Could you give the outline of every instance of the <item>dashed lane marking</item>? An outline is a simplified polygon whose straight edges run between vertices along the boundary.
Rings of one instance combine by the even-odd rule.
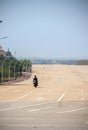
[[[28,93],[20,97],[14,99],[9,102],[11,102],[19,100],[25,98],[23,97],[27,97],[29,94]]]
[[[30,124],[3,124],[5,125],[1,124],[0,127],[30,127]]]
[[[88,109],[88,107],[83,107],[85,108],[80,108],[72,110],[65,111],[59,112],[56,113],[61,114],[62,114],[74,112],[82,110],[84,110]]]
[[[62,101],[67,91],[65,91],[62,95],[57,101],[58,102]]]
[[[28,110],[28,112],[32,112],[42,110],[49,109],[53,107],[47,107],[43,108],[33,109]]]
[[[0,111],[7,111],[19,109],[25,108],[33,106],[38,106],[52,103],[60,102],[63,98],[65,95],[66,91],[65,91],[60,98],[56,101],[51,101],[40,103],[28,105],[24,106],[20,106],[12,108],[6,108],[0,109]],[[25,94],[25,95],[15,99],[11,100],[11,102],[19,100],[29,95],[30,94]]]
[[[25,117],[21,118],[17,117],[19,118],[0,118],[0,120],[25,120],[23,119],[27,120],[31,120],[36,119],[32,117],[30,118],[23,118]]]
[[[25,106],[21,106],[12,108],[8,108],[0,109],[0,111],[7,111],[19,109],[30,107],[38,106],[43,105],[50,104],[51,103],[55,103],[57,101],[52,101],[50,102],[46,102],[34,104],[27,105]]]

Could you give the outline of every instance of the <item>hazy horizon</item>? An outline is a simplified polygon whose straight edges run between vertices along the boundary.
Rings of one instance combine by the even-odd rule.
[[[4,21],[0,24],[0,38],[7,36],[7,38],[5,39],[0,39],[0,45],[4,48],[2,49],[6,50],[9,48],[12,53],[13,54],[17,57],[29,58],[32,57],[49,58],[80,59],[88,59],[88,1],[86,0],[14,0],[0,0],[0,20]],[[16,56],[15,54],[16,51]]]

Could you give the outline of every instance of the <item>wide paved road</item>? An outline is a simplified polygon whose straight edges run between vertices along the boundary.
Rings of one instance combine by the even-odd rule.
[[[33,66],[33,73],[32,77],[28,80],[20,83],[9,86],[1,86],[0,89],[0,130],[88,130],[88,77],[88,66],[73,66],[51,65],[46,65],[42,66],[38,65],[34,65],[36,66]],[[39,80],[39,85],[37,89],[32,86],[32,79],[35,74],[38,76]]]

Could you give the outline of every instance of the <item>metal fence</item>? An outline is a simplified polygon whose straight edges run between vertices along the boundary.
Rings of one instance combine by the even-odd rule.
[[[8,58],[5,57],[5,58],[2,59],[4,60],[0,60],[0,82],[2,83],[6,81],[17,80],[15,79],[23,75],[21,74],[24,72],[31,72],[32,68],[32,64],[31,64],[30,60],[18,60],[14,58],[12,59]]]

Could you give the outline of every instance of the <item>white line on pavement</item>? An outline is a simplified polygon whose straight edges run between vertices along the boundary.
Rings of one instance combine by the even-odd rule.
[[[0,118],[0,120],[25,120],[23,119],[30,120],[28,119],[32,120],[36,118],[30,117],[32,118],[24,118],[26,117],[21,118],[17,117],[19,118]]]
[[[14,99],[9,102],[11,102],[19,100],[25,98],[23,97],[27,97],[29,94],[28,93],[20,97]]]
[[[51,107],[47,107],[43,108],[33,109],[28,110],[28,112],[37,111],[46,109],[53,108]]]
[[[23,106],[11,108],[8,108],[0,109],[0,111],[6,111],[19,109],[30,107],[34,106],[38,106],[47,104],[51,103],[55,103],[57,101],[52,101],[50,102],[40,103],[34,104]]]
[[[88,124],[88,122],[85,123]]]
[[[2,126],[7,127],[20,127],[18,126],[23,127],[30,127],[32,125],[28,124],[3,124],[5,125],[1,124],[0,127],[4,127]]]
[[[67,91],[65,91],[62,95],[57,101],[57,102],[61,102],[59,101],[63,100],[64,97]]]
[[[62,114],[74,112],[82,110],[88,109],[88,107],[83,107],[85,108],[80,108],[72,110],[65,111],[59,112],[57,112],[58,114]]]
[[[32,106],[38,106],[47,104],[51,103],[60,102],[63,98],[65,96],[66,90],[62,95],[57,101],[53,101],[45,102],[46,103],[42,102],[44,103],[40,103],[29,105],[23,106],[11,108],[8,108],[0,109],[0,111],[7,111],[19,109],[26,108]],[[28,94],[27,94],[23,96],[15,99],[13,100],[11,100],[11,102],[16,101],[25,97],[26,96],[30,95]]]

